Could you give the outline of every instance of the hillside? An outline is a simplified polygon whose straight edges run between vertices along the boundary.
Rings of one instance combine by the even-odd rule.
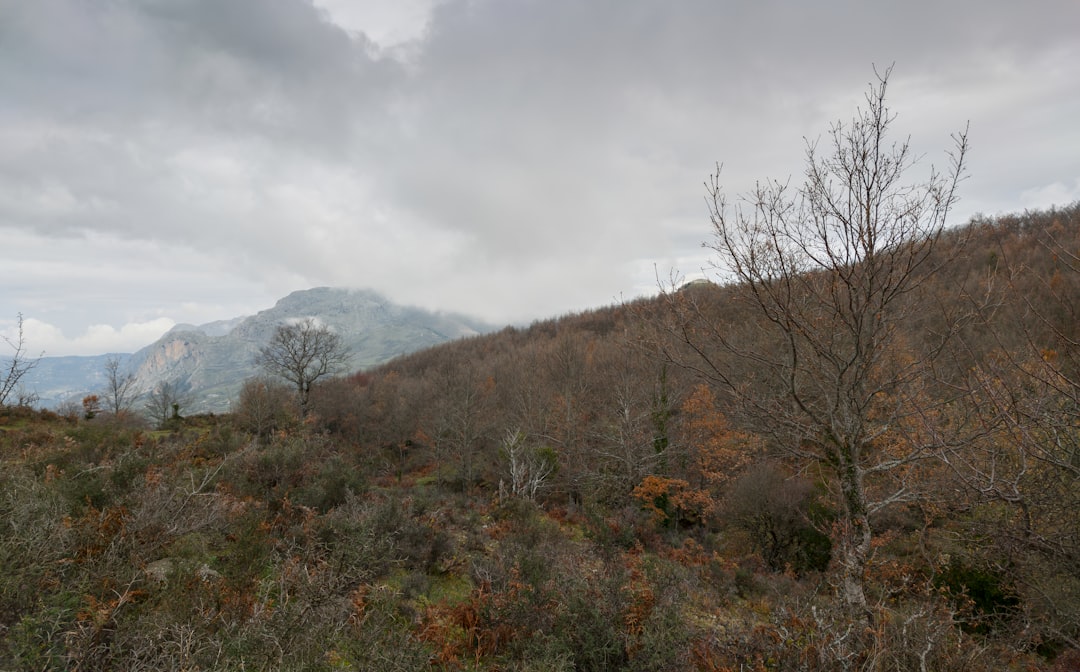
[[[810,461],[692,362],[679,339],[698,325],[674,309],[692,304],[696,317],[769,343],[740,286],[697,284],[648,299],[435,345],[319,386],[309,421],[300,423],[283,397],[272,415],[253,397],[226,416],[187,419],[166,433],[11,408],[0,413],[0,550],[0,669],[563,670],[1074,670],[1080,661],[1080,507],[1076,301],[1080,294],[1080,205],[1062,210],[979,220],[949,233],[937,253],[955,261],[922,279],[935,307],[901,324],[899,363],[957,314],[965,318],[930,378],[888,392],[891,406],[916,395],[927,411],[904,427],[907,442],[929,428],[941,434],[979,426],[966,442],[866,481],[873,493],[900,482],[918,491],[873,511],[873,553],[864,572],[874,627],[853,620],[838,600],[841,517],[838,482],[827,466]],[[760,365],[746,365],[746,386],[773,393]],[[891,435],[879,447],[887,458],[906,445]]]

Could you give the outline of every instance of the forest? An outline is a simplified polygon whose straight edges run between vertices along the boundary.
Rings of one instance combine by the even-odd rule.
[[[315,386],[303,420],[289,388],[269,378],[249,380],[231,415],[182,417],[155,431],[124,412],[87,418],[9,406],[0,411],[0,668],[29,670],[430,669],[459,670],[1073,670],[1080,664],[1080,442],[1075,300],[1080,294],[1080,204],[1063,209],[980,219],[946,232],[934,254],[951,259],[921,283],[933,307],[897,325],[897,367],[911,362],[919,343],[961,316],[931,367],[887,393],[885,408],[917,408],[894,421],[907,427],[874,435],[872,453],[897,467],[868,473],[865,490],[884,505],[870,509],[871,547],[861,571],[868,615],[852,614],[843,597],[842,545],[848,533],[840,479],[827,461],[781,443],[783,412],[774,409],[771,423],[702,367],[696,337],[720,327],[739,348],[777,344],[739,342],[761,327],[741,284],[692,283],[649,298],[446,344]],[[770,378],[751,363],[741,384],[767,396]],[[713,341],[709,362],[729,354]]]
[[[904,180],[915,162],[906,144],[886,140],[885,75],[851,124],[835,125],[827,142],[809,145],[804,186],[768,181],[730,205],[715,174],[706,185],[716,266],[713,281],[666,281],[657,295],[435,346],[347,376],[250,378],[228,414],[186,416],[165,410],[155,428],[119,403],[58,413],[14,403],[0,409],[0,670],[283,670],[880,671],[1079,670],[1080,653],[1080,205],[945,224],[965,172],[966,133],[957,134],[949,168],[909,186]]]

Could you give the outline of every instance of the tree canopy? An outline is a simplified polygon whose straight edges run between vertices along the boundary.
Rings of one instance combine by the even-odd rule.
[[[339,335],[312,318],[307,318],[298,322],[279,326],[268,344],[261,349],[256,361],[268,374],[285,379],[295,386],[302,417],[307,415],[312,385],[323,377],[341,372],[349,362],[350,353]]]

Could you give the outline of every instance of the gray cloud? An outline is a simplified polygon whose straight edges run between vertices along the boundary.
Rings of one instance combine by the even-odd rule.
[[[94,324],[143,324],[162,318],[200,322],[259,309],[287,291],[320,283],[373,287],[401,301],[463,311],[498,321],[525,320],[602,304],[649,289],[654,265],[693,274],[703,262],[698,243],[708,235],[700,185],[717,160],[725,163],[725,181],[736,194],[761,177],[799,176],[804,138],[823,134],[831,120],[849,117],[877,67],[895,63],[891,89],[901,131],[938,163],[951,133],[971,119],[974,151],[960,215],[1044,206],[1080,196],[1079,117],[1080,9],[1070,0],[1029,5],[978,2],[885,4],[841,0],[810,4],[771,0],[755,3],[533,0],[430,0],[397,12],[367,4],[373,38],[341,2],[300,0],[0,0],[0,233],[7,242],[0,249],[0,321],[20,311],[63,329],[70,341]],[[393,23],[431,6],[423,27]]]

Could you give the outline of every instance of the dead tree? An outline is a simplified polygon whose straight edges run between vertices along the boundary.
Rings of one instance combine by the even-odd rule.
[[[0,373],[0,407],[5,406],[12,394],[18,392],[20,382],[37,364],[40,358],[27,358],[23,315],[19,313],[17,319],[16,333],[14,337],[2,336],[3,339],[13,351]],[[24,395],[18,393],[19,401],[25,403],[26,399],[32,398],[32,395]]]

